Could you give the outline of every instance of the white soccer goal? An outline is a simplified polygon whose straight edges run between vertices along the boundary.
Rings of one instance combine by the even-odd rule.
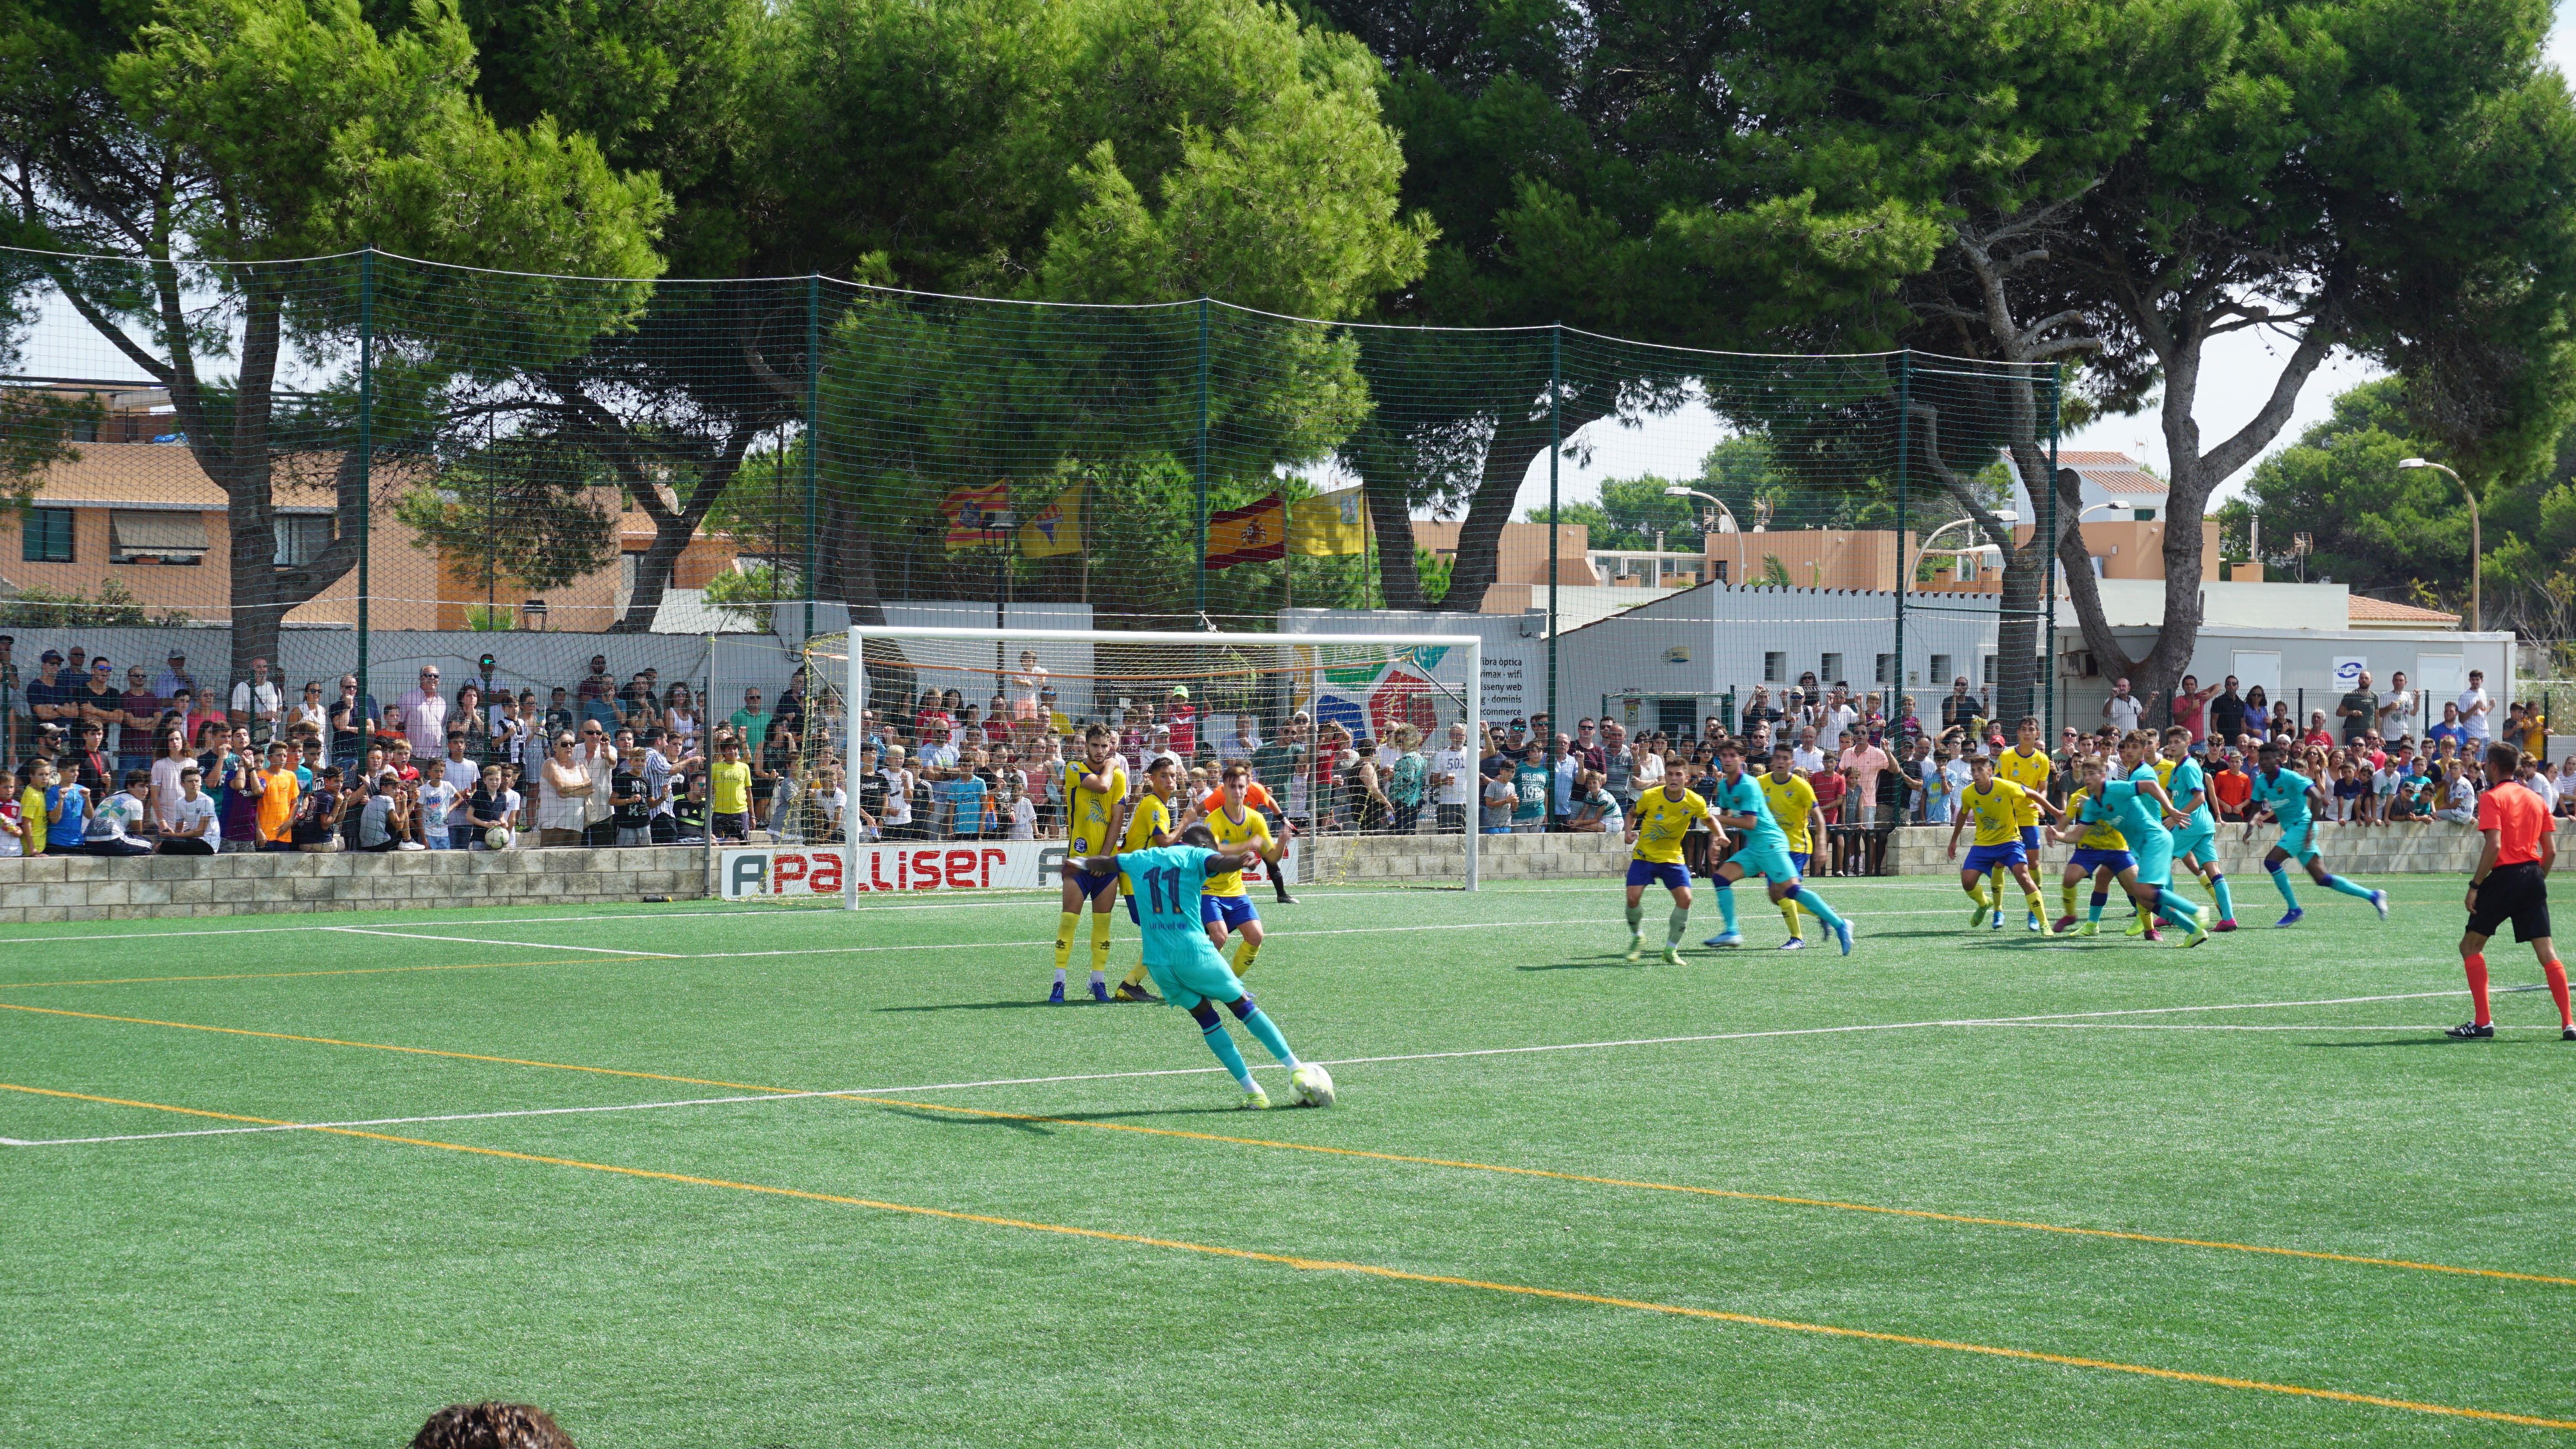
[[[1137,793],[1147,759],[1166,748],[1183,762],[1175,814],[1184,813],[1193,778],[1214,787],[1226,763],[1241,758],[1268,793],[1270,823],[1295,822],[1298,832],[1280,868],[1289,884],[1343,881],[1476,889],[1478,865],[1481,640],[1470,636],[863,627],[811,639],[804,650],[818,707],[808,708],[804,759],[849,761],[847,800],[881,822],[881,838],[870,839],[855,814],[829,847],[809,842],[804,860],[773,859],[772,872],[800,873],[796,894],[840,897],[854,909],[889,891],[1056,887],[1066,855],[1065,801],[1049,797],[1062,760],[1079,759],[1088,726],[1107,725]],[[859,761],[873,742],[903,751],[903,767],[863,781]],[[751,860],[739,873],[752,880],[764,864]]]

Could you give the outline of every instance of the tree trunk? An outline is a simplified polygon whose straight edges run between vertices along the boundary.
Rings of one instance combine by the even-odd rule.
[[[1485,593],[1499,578],[1499,540],[1532,461],[1548,452],[1552,436],[1559,442],[1609,413],[1608,392],[1587,394],[1568,389],[1561,393],[1554,425],[1546,413],[1499,421],[1486,449],[1478,486],[1462,524],[1449,590],[1436,609],[1448,612],[1481,613]]]
[[[1364,477],[1362,485],[1371,529],[1376,538],[1383,607],[1392,610],[1420,610],[1425,606],[1416,562],[1406,490],[1400,481]]]

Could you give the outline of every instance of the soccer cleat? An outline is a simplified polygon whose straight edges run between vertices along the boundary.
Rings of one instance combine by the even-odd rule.
[[[1292,1074],[1290,1082],[1302,1104],[1320,1108],[1330,1108],[1336,1102],[1336,1089],[1328,1072],[1319,1064],[1301,1064]]]
[[[1237,1110],[1266,1110],[1272,1105],[1260,1086],[1256,1084],[1244,1091],[1236,1104]]]
[[[2144,911],[2133,914],[2125,934],[2131,937],[2136,937],[2145,934],[2152,934],[2153,930],[2151,919]]]
[[[1130,984],[1122,982],[1113,994],[1115,1001],[1144,1004],[1159,1004],[1161,999],[1140,984]]]
[[[1807,943],[1802,937],[1791,937],[1783,942],[1777,949],[1784,951],[1795,951],[1807,949]]]
[[[1995,908],[1989,924],[1989,929],[1999,931],[2004,929],[2004,914],[1999,905]]]
[[[1668,944],[1663,950],[1659,959],[1661,964],[1669,966],[1680,966],[1686,964],[1677,946]]]
[[[2079,917],[2069,914],[2057,920],[2054,924],[2054,933],[2062,935],[2072,933],[2079,923]]]
[[[1293,894],[1279,894],[1276,898],[1277,903],[1283,905],[1302,904]]]
[[[1050,1005],[1062,1005],[1066,1002],[1064,983],[1060,981],[1053,984],[1048,1001]]]
[[[2077,934],[2083,937],[2093,937],[2098,935],[2099,922],[2087,919],[2078,929]]]
[[[2562,1041],[2576,1042],[2576,1027],[2563,1027],[2562,1032]]]
[[[2050,934],[2046,924],[2037,914],[2026,915],[2026,929],[2035,933]]]
[[[1842,956],[1848,956],[1852,953],[1854,946],[1853,932],[1848,920],[1836,921],[1832,929],[1837,939]]]
[[[1111,1000],[1110,992],[1105,982],[1093,980],[1090,984],[1090,992],[1095,1002],[1102,1004],[1108,1004]]]
[[[1729,929],[1709,938],[1704,942],[1705,946],[1717,948],[1740,947],[1743,943],[1743,938],[1739,931]]]
[[[2232,918],[2227,918],[2213,924],[2210,928],[2213,933],[2224,933],[2239,930],[2239,924]]]
[[[2445,1035],[2455,1039],[2481,1039],[2492,1038],[2495,1033],[2494,1025],[2471,1022],[2461,1024],[2448,1029]]]
[[[2159,928],[2151,926],[2141,933],[2143,940],[2149,944],[2160,944],[2163,939]]]
[[[1643,952],[1643,943],[1642,936],[1632,936],[1630,944],[1624,955],[1624,960],[1632,962],[1639,960]]]
[[[2276,923],[2276,927],[2287,927],[2292,926],[2300,922],[2304,916],[2304,908],[2293,907],[2282,917]]]
[[[2188,923],[2186,934],[2181,944],[2186,948],[2196,947],[2204,944],[2210,939],[2211,933],[2199,920],[2195,919]]]
[[[1985,924],[1990,908],[1987,904],[1981,901],[1976,906],[1971,915],[1970,924],[1970,929],[1977,929]]]
[[[2374,889],[2369,896],[2370,902],[2377,912],[2381,921],[2387,919],[2390,907],[2388,893],[2382,889]]]

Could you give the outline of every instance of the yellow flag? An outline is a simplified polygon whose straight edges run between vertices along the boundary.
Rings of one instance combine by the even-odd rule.
[[[1076,483],[1038,510],[1018,530],[1018,542],[1022,558],[1037,559],[1077,554],[1082,550],[1082,509],[1084,484]]]
[[[1368,514],[1361,488],[1355,487],[1298,501],[1293,507],[1288,532],[1288,552],[1321,557],[1364,552],[1368,531]]]

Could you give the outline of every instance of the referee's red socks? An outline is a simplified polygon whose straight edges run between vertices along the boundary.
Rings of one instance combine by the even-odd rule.
[[[2545,977],[2561,1018],[2562,1028],[2576,1027],[2576,1015],[2571,1015],[2570,991],[2569,980],[2563,963],[2555,958],[2543,963]]]
[[[2474,1024],[2481,1026],[2491,1025],[2488,970],[2483,954],[2469,954],[2464,957],[2465,970],[2474,1008]],[[2556,979],[2563,982],[2563,971]]]

